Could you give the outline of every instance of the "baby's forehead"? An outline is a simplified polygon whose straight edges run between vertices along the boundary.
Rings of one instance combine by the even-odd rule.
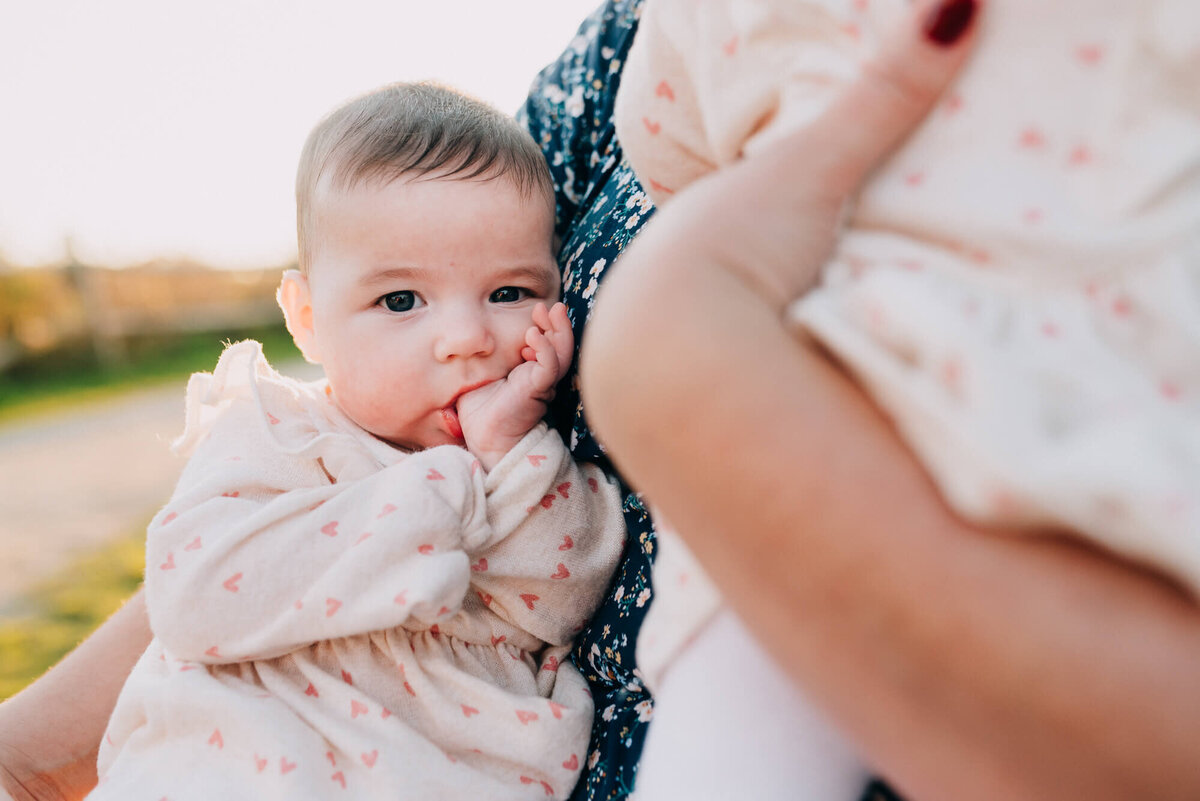
[[[355,175],[340,173],[336,170],[326,170],[312,188],[309,198],[309,207],[318,212],[324,210],[332,203],[338,203],[361,193],[371,193],[389,187],[396,187],[402,191],[405,185],[418,186],[429,183],[449,183],[469,190],[476,186],[481,191],[487,191],[498,184],[514,188],[516,198],[511,207],[512,213],[549,219],[552,226],[557,212],[553,189],[524,185],[517,176],[504,173],[476,176],[463,176],[456,174],[427,173],[415,170],[367,173]]]
[[[310,205],[310,239],[315,266],[340,253],[339,258],[351,257],[367,269],[381,267],[385,279],[433,280],[430,270],[390,270],[397,265],[459,265],[462,281],[491,281],[527,285],[551,292],[561,291],[561,277],[555,257],[553,200],[503,175],[477,179],[404,173],[391,177],[367,177],[351,184],[322,179],[314,189]],[[439,268],[437,279],[444,283],[459,277]],[[484,193],[476,205],[475,192]]]

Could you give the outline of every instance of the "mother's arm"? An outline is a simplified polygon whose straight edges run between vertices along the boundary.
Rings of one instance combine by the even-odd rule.
[[[1164,584],[1084,549],[1049,539],[998,536],[967,528],[942,505],[931,484],[879,413],[843,375],[811,347],[796,345],[740,281],[718,280],[679,303],[680,274],[665,272],[660,283],[633,299],[614,292],[603,300],[623,309],[622,321],[604,325],[598,311],[585,356],[583,381],[593,420],[625,474],[646,490],[683,534],[731,603],[778,660],[850,733],[873,764],[911,798],[926,801],[977,799],[1200,799],[1200,672],[1200,610]],[[668,317],[656,316],[670,302],[685,309]]]
[[[795,679],[844,726],[871,763],[917,801],[1200,798],[1200,672],[1200,608],[1158,578],[1060,538],[990,533],[964,524],[945,507],[930,481],[879,411],[813,344],[798,342],[780,322],[780,310],[825,259],[839,201],[929,106],[962,57],[913,40],[884,58],[849,99],[813,131],[699,183],[674,198],[629,249],[602,289],[581,356],[581,383],[590,418],[628,478],[648,493],[679,529],[733,606]]]
[[[50,801],[81,798],[96,784],[96,761],[99,745],[118,695],[130,670],[152,639],[142,591],[138,592],[105,624],[37,682],[0,705],[0,800],[6,789],[16,801]]]

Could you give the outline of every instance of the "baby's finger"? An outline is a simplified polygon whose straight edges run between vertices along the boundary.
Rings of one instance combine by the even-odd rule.
[[[558,358],[560,367],[564,374],[574,355],[574,337],[566,306],[561,303],[557,303],[549,310],[548,317],[551,327],[548,334],[555,348]]]
[[[565,303],[559,302],[554,304],[546,315],[549,325],[545,327],[557,331],[565,330],[570,331],[570,322]]]
[[[545,348],[547,340],[545,334],[538,326],[534,325],[529,327],[526,331],[525,340],[525,345],[522,349],[522,357],[527,362],[537,362],[541,354],[541,350]]]
[[[550,389],[559,378],[559,360],[555,349],[546,334],[536,328],[529,328],[526,337],[527,346],[534,351],[537,368],[530,377],[536,392],[544,392]]]
[[[549,331],[552,327],[551,319],[544,303],[539,302],[535,306],[532,313],[532,319],[534,324],[543,331]]]
[[[527,347],[534,349],[536,360],[541,361],[545,351],[553,352],[554,350],[550,340],[545,332],[538,327],[532,326],[526,331],[525,342]]]

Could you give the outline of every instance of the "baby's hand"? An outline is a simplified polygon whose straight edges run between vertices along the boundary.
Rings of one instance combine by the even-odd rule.
[[[457,410],[467,448],[478,458],[485,469],[489,470],[538,423],[545,413],[547,404],[554,396],[554,387],[566,372],[573,355],[574,340],[565,305],[557,303],[549,310],[540,302],[533,310],[533,324],[526,333],[526,344],[522,351],[524,362],[516,366],[506,378],[465,394],[457,401]]]

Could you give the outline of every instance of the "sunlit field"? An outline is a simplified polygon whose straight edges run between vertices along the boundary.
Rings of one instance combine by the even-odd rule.
[[[0,700],[13,695],[48,669],[115,611],[140,585],[142,580],[144,544],[142,530],[136,530],[104,547],[68,563],[15,604],[15,613],[0,620]]]
[[[85,505],[60,486],[85,444],[77,422],[100,409],[121,408],[152,391],[179,397],[178,424],[182,426],[182,393],[191,372],[212,370],[226,342],[246,338],[261,340],[268,357],[276,366],[299,362],[299,355],[284,327],[272,296],[279,269],[234,274],[190,268],[186,282],[171,265],[101,274],[115,284],[102,298],[96,278],[83,287],[59,268],[0,274],[0,437],[4,443],[0,464],[28,495],[29,486],[47,486],[52,503],[76,508]],[[91,517],[85,510],[65,524],[48,508],[19,497],[23,490],[9,485],[0,530],[0,556],[10,568],[0,586],[0,699],[11,696],[50,667],[120,606],[141,585],[145,526],[161,500],[123,501],[125,489],[113,479],[129,474],[132,461],[142,458],[139,445],[123,430],[115,430],[116,452],[101,452],[100,486],[90,486],[87,493],[106,502],[102,511]],[[33,438],[53,470],[23,464]],[[93,519],[112,527],[114,506],[119,506],[117,529],[97,534]],[[33,576],[22,568],[32,548],[39,558]],[[166,455],[167,441],[150,441],[150,447]],[[167,493],[173,478],[160,476],[164,484],[156,493]],[[174,426],[176,405],[172,401],[167,414]]]

